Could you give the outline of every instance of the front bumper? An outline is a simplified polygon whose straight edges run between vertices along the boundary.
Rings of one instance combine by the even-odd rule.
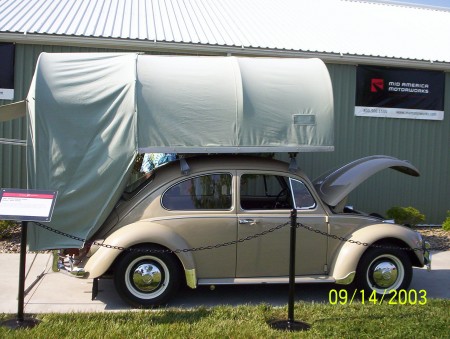
[[[432,254],[430,250],[431,246],[429,242],[425,241],[423,243],[423,248],[424,264],[426,265],[427,269],[427,271],[431,271]]]

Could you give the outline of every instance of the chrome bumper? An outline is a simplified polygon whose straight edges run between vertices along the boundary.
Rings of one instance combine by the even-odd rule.
[[[430,250],[429,250],[431,247],[430,243],[426,241],[424,241],[423,248],[424,264],[426,265],[427,269],[427,271],[431,271],[432,254]]]
[[[52,272],[58,272],[66,274],[72,276],[72,277],[83,278],[87,277],[88,273],[84,271],[84,268],[80,268],[75,266],[74,259],[70,256],[61,256],[59,251],[55,250],[53,253],[53,259]]]

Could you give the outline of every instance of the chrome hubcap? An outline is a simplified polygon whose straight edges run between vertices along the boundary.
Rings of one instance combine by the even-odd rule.
[[[378,286],[382,288],[386,288],[391,286],[397,281],[398,275],[398,271],[396,266],[392,262],[388,261],[383,261],[378,263],[374,266],[373,273],[372,278],[373,276],[373,282]]]
[[[132,279],[134,286],[138,289],[143,292],[152,292],[156,290],[160,287],[162,280],[162,275],[161,271],[159,267],[153,264],[149,263],[142,263],[135,268],[132,275]]]

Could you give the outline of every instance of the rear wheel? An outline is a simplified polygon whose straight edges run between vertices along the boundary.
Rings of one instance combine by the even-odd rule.
[[[121,257],[116,266],[114,274],[114,280],[117,292],[128,303],[133,306],[147,308],[159,306],[166,303],[172,297],[179,287],[180,283],[180,272],[177,261],[173,254],[167,253],[147,253],[144,251],[159,249],[155,247],[145,247],[142,252],[130,252]]]
[[[393,249],[371,248],[365,252],[358,265],[357,272],[357,285],[359,288],[369,292],[375,291],[378,295],[389,294],[393,290],[408,289],[412,278],[412,267],[409,256],[402,250]]]

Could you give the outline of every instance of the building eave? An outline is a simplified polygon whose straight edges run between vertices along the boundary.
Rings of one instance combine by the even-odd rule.
[[[362,64],[371,64],[395,67],[402,67],[422,69],[438,70],[450,72],[450,62],[445,62],[429,60],[419,60],[366,55],[358,55],[343,53],[278,49],[270,48],[203,44],[193,43],[126,39],[114,38],[41,34],[27,33],[22,33],[0,32],[0,42],[9,42],[21,44],[31,44],[88,47],[147,52],[155,52],[185,54],[225,55],[246,56],[275,57],[294,57],[307,58],[316,57],[321,59],[326,63],[349,64],[355,65]]]

